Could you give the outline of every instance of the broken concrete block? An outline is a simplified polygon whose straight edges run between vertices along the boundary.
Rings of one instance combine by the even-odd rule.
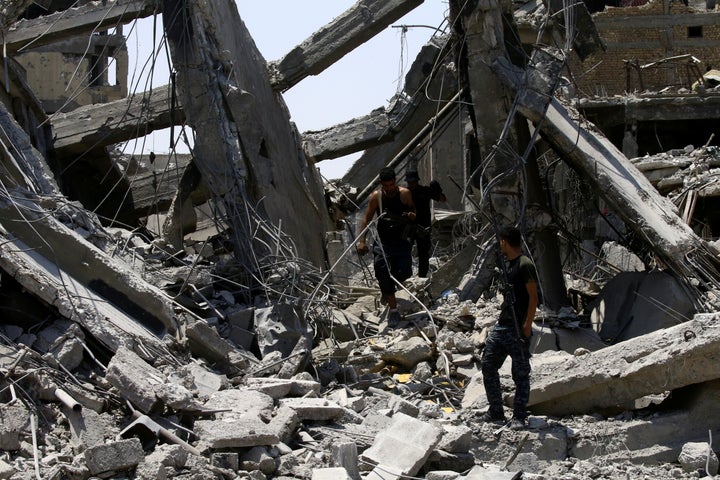
[[[688,442],[683,445],[681,452],[678,458],[678,462],[686,472],[691,472],[706,473],[710,475],[716,475],[718,471],[719,462],[716,454],[707,442]]]
[[[252,447],[258,445],[270,445],[276,443],[280,440],[274,430],[268,425],[256,418],[240,418],[242,419],[219,420],[200,420],[195,423],[195,432],[200,439],[199,450],[205,447],[216,449],[247,447]]]
[[[390,408],[393,414],[398,413],[402,413],[411,417],[417,417],[420,411],[418,407],[400,396],[391,394],[388,399],[388,408]]]
[[[347,441],[340,441],[338,442],[334,442],[330,447],[332,458],[332,463],[334,466],[344,468],[347,474],[352,480],[360,480],[360,475],[357,467],[358,461],[357,446],[355,442]]]
[[[30,425],[30,413],[24,406],[16,404],[10,405],[0,404],[0,438],[0,450],[5,451],[12,451],[20,449],[20,436],[24,431],[29,431]]]
[[[211,455],[211,465],[224,469],[236,471],[240,468],[239,454],[234,452],[216,452]]]
[[[377,435],[372,446],[363,452],[360,457],[361,461],[379,467],[388,468],[399,474],[413,476],[418,472],[442,437],[442,430],[438,427],[411,417],[401,413],[397,413],[393,416],[391,425]],[[380,476],[380,471],[375,474]]]
[[[107,432],[107,421],[99,414],[95,411],[90,409],[73,410],[64,408],[63,412],[67,419],[70,428],[71,438],[71,442],[77,449],[77,451],[83,451],[88,448],[103,444],[105,441],[105,435]]]
[[[211,371],[203,364],[192,362],[187,367],[187,372],[192,378],[192,386],[197,392],[198,396],[203,397],[211,396],[209,395],[220,390],[227,384],[227,376],[215,373],[216,372]]]
[[[62,365],[67,371],[74,371],[80,365],[83,360],[84,350],[82,342],[75,338],[68,338],[52,348],[52,349],[42,357],[51,365]]]
[[[0,479],[1,479],[5,480],[10,478],[16,473],[14,468],[12,466],[0,459]]]
[[[443,425],[443,436],[437,448],[452,453],[467,453],[472,445],[472,430],[464,425]]]
[[[274,458],[269,454],[267,449],[263,446],[255,446],[245,453],[242,456],[240,460],[240,468],[247,471],[259,470],[266,475],[272,474],[276,470],[277,466]]]
[[[228,339],[232,342],[245,350],[249,351],[255,336],[252,330],[254,322],[254,313],[255,309],[251,307],[233,311],[226,314],[226,320],[230,327],[228,335]]]
[[[578,357],[573,356],[559,357],[541,364],[537,360],[545,355],[533,356],[533,375],[529,405],[534,414],[563,415],[572,412],[585,412],[616,408],[641,397],[689,385],[708,381],[720,377],[720,369],[713,356],[720,338],[718,322],[719,314],[698,314],[691,320],[676,326],[655,332]],[[691,370],[686,365],[694,365]]]
[[[433,349],[431,345],[423,339],[419,337],[413,337],[405,341],[398,342],[385,350],[381,356],[382,360],[391,363],[402,366],[407,369],[411,369],[418,363],[432,359],[433,355]]]
[[[325,468],[313,469],[311,480],[352,480],[352,477],[349,476],[345,468],[341,467],[332,467],[330,468]]]
[[[220,336],[215,329],[203,321],[196,321],[187,327],[186,332],[190,347],[192,353],[211,362],[221,362],[226,360],[229,352],[235,349],[231,344]]]
[[[438,470],[429,472],[425,477],[426,480],[456,480],[462,478],[461,473],[450,470]]]
[[[84,453],[85,460],[91,475],[104,475],[116,472],[122,472],[135,467],[144,460],[144,453],[140,441],[136,438],[117,441],[88,448]]]
[[[286,398],[279,400],[279,405],[291,408],[297,412],[298,416],[301,420],[309,420],[320,421],[338,419],[345,411],[341,406],[334,402],[323,398]]]
[[[202,447],[215,448],[253,447],[259,445],[271,445],[275,444],[297,425],[297,416],[293,410],[279,408],[273,417],[274,402],[272,398],[260,392],[246,389],[221,390],[212,395],[204,405],[204,409],[218,411],[215,419],[202,419],[195,422],[195,432],[200,438]]]
[[[313,333],[298,306],[286,303],[279,303],[269,307],[255,310],[255,329],[259,350],[263,358],[271,352],[280,352],[283,358],[287,358],[298,343],[300,337],[305,337],[307,345],[312,345]]]
[[[493,468],[477,465],[470,470],[464,478],[466,480],[512,480],[518,477],[518,471],[501,471],[498,466]]]
[[[105,378],[120,392],[122,397],[130,401],[134,407],[145,413],[149,413],[159,407],[161,403],[155,392],[156,387],[165,383],[167,379],[161,372],[147,363],[135,353],[124,347],[119,347],[112,359],[110,360]]]

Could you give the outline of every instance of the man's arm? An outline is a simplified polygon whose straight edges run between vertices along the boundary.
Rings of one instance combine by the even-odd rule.
[[[400,198],[402,203],[406,206],[412,209],[404,214],[410,219],[408,220],[415,221],[416,217],[416,210],[412,196],[412,192],[408,189],[403,187],[399,187],[400,193]]]
[[[538,304],[538,292],[537,288],[538,284],[535,282],[529,282],[525,285],[529,296],[527,312],[523,325],[523,334],[525,338],[530,337],[532,330],[532,326]]]
[[[356,247],[359,254],[363,255],[369,251],[369,250],[366,244],[366,238],[367,232],[366,228],[372,220],[378,207],[378,195],[377,191],[373,191],[368,202],[368,206],[364,216],[361,228],[361,232]]]
[[[446,197],[442,190],[442,188],[439,182],[435,180],[430,182],[429,188],[430,186],[431,198],[436,201],[446,202]]]

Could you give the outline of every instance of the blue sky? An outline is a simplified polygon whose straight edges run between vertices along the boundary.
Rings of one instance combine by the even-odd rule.
[[[422,45],[428,41],[435,31],[426,27],[409,27],[403,37],[401,28],[388,28],[317,76],[307,78],[283,94],[292,118],[301,132],[322,129],[368,113],[375,108],[387,106],[389,101],[402,85],[403,78]],[[356,3],[351,0],[236,0],[240,16],[253,37],[259,50],[267,61],[278,60],[313,33]],[[131,80],[133,69],[142,67],[144,60],[150,56],[153,34],[153,19],[144,19],[133,30],[138,36],[130,35],[128,41]],[[426,0],[421,5],[393,25],[424,25],[432,27],[444,27],[443,21],[447,12],[447,0]],[[327,178],[338,178],[344,174],[358,154],[345,158],[318,162],[319,171]],[[168,152],[169,135],[164,131],[146,140],[145,145],[130,145],[130,149],[145,151]],[[168,84],[168,69],[163,52],[158,58],[151,84],[155,86]],[[146,69],[142,78],[137,74],[132,81],[131,90],[143,91],[149,82]],[[132,26],[125,26],[126,35]]]

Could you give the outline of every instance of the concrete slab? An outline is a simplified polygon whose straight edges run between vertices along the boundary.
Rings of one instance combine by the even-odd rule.
[[[321,398],[286,398],[279,400],[280,407],[287,407],[291,408],[297,412],[298,416],[301,420],[308,420],[319,421],[332,420],[338,418],[343,415],[345,409],[333,401]]]
[[[363,452],[360,457],[361,461],[374,465],[386,467],[399,474],[413,476],[418,472],[442,437],[442,429],[437,426],[421,421],[401,413],[393,415],[391,425],[377,435],[372,446]]]

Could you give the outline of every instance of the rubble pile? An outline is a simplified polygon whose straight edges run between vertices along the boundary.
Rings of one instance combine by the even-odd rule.
[[[412,277],[398,296],[404,319],[396,330],[387,328],[384,307],[376,305],[377,295],[359,295],[344,309],[338,299],[330,317],[308,316],[291,304],[255,297],[256,305],[240,305],[211,275],[223,255],[211,255],[202,262],[190,256],[185,267],[176,265],[155,246],[125,232],[124,253],[87,217],[73,227],[117,255],[147,270],[142,275],[169,278],[194,264],[193,286],[184,288],[183,307],[215,314],[162,338],[161,347],[146,344],[140,336],[111,352],[87,330],[47,309],[28,321],[3,323],[0,350],[2,432],[0,478],[22,479],[155,478],[352,479],[399,478],[521,478],[540,479],[689,478],[700,477],[707,444],[694,416],[671,406],[676,392],[652,395],[630,406],[616,405],[579,415],[531,415],[526,431],[478,421],[486,406],[478,363],[486,334],[499,312],[499,299],[462,300],[454,289],[424,305],[428,280]],[[539,386],[549,364],[552,372],[573,357],[580,361],[609,348],[594,330],[543,311],[534,325],[533,366]],[[708,394],[717,390],[715,381],[702,385],[696,397],[707,413]],[[292,277],[292,264],[276,270]],[[502,377],[512,392],[509,370]],[[3,288],[13,280],[3,274]],[[570,399],[557,401],[571,409]],[[694,327],[682,326],[686,336]]]
[[[567,59],[574,51],[582,61],[606,48],[585,3],[518,6],[513,19],[500,3],[449,1],[447,33],[439,30],[418,55],[392,105],[320,132],[298,133],[281,95],[309,75],[316,75],[421,4],[421,0],[361,0],[276,62],[264,60],[233,2],[107,1],[4,2],[5,73],[0,113],[0,479],[353,479],[544,479],[711,478],[719,472],[716,443],[720,414],[720,262],[717,194],[718,150],[712,143],[631,159],[645,144],[645,122],[666,115],[681,123],[692,115],[716,122],[717,87],[663,91],[662,103],[632,98],[576,102]],[[384,166],[448,177],[459,188],[446,196],[460,210],[437,211],[432,276],[406,280],[397,294],[402,319],[392,329],[369,265],[355,258],[352,216],[377,186],[376,173]],[[543,303],[536,316],[530,345],[532,370],[528,425],[486,422],[481,415],[488,409],[480,363],[489,329],[495,324],[503,301],[498,284],[496,231],[501,224],[521,224],[538,271]],[[126,44],[119,26],[159,14],[173,67],[172,85],[128,95]],[[121,156],[114,146],[138,140],[139,132],[179,127],[192,129],[192,155]],[[343,182],[324,186],[314,162],[363,151]],[[587,118],[594,111],[610,123],[622,119],[623,151]],[[500,372],[506,410],[513,404],[513,375],[507,361]],[[109,86],[106,68],[115,62],[119,84]],[[48,82],[45,64],[53,64],[62,74]],[[688,27],[688,36],[702,38],[702,27]],[[555,46],[540,41],[545,28]],[[643,10],[666,8],[655,0]]]

